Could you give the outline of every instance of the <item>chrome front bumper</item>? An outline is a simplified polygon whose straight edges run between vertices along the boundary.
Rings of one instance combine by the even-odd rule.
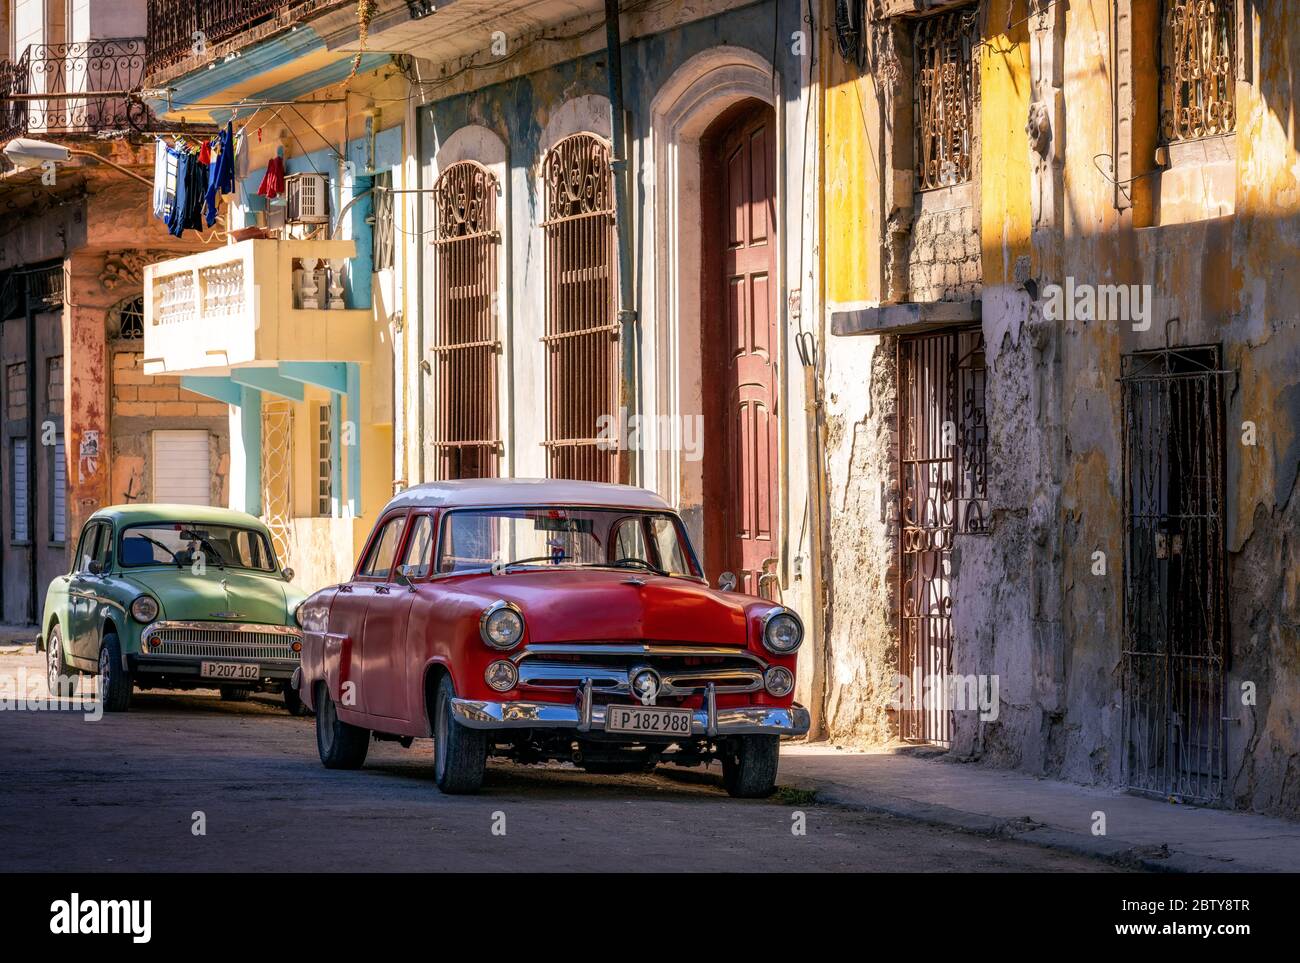
[[[575,705],[526,701],[499,702],[456,698],[451,699],[452,713],[458,722],[469,728],[478,729],[547,728],[574,729],[580,732],[603,731],[605,727],[606,706],[592,704],[590,683],[579,692]],[[711,692],[705,695],[705,708],[693,710],[692,735],[702,737],[767,734],[785,736],[806,735],[811,725],[807,708],[796,704],[788,708],[757,706],[718,708]]]

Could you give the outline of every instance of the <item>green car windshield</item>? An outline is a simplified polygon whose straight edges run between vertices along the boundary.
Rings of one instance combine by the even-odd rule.
[[[223,525],[178,522],[136,525],[126,528],[121,537],[118,556],[120,565],[125,568],[165,565],[191,567],[198,562],[206,566],[248,569],[263,572],[275,572],[276,561],[264,535],[254,530]]]

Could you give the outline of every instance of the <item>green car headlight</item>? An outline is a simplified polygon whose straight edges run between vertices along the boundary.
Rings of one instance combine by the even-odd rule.
[[[156,619],[159,613],[159,607],[157,601],[148,595],[142,595],[133,601],[130,608],[132,617],[142,623],[149,623]]]

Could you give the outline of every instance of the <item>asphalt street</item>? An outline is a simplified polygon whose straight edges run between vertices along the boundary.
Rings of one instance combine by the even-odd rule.
[[[663,769],[651,776],[592,776],[568,766],[533,768],[493,762],[480,796],[444,797],[432,783],[432,742],[420,739],[408,750],[394,743],[374,743],[362,771],[327,771],[318,763],[312,720],[290,718],[271,695],[243,703],[222,703],[214,692],[182,694],[138,692],[131,711],[89,722],[79,711],[0,710],[0,871],[482,871],[1019,871],[1114,872],[1114,867],[1086,858],[817,803],[806,795],[784,790],[766,801],[733,801],[722,789],[717,765],[707,771]],[[40,660],[28,655],[0,657],[0,673],[11,675],[22,664],[39,673]]]

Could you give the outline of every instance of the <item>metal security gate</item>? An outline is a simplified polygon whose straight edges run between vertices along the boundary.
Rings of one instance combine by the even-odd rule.
[[[1123,704],[1126,785],[1133,790],[1212,803],[1223,795],[1225,772],[1223,701],[1227,642],[1224,510],[1224,392],[1217,346],[1136,354],[1122,358],[1125,514]]]
[[[957,532],[976,534],[987,532],[985,384],[984,342],[980,329],[974,328],[900,337],[898,346],[900,522],[899,526],[900,736],[903,740],[948,745],[951,740],[950,678],[952,662],[951,552]]]
[[[260,465],[262,496],[262,518],[271,532],[273,548],[282,567],[291,567],[293,544],[292,513],[293,480],[292,475],[293,453],[293,406],[291,402],[264,402],[262,410],[262,444]]]

